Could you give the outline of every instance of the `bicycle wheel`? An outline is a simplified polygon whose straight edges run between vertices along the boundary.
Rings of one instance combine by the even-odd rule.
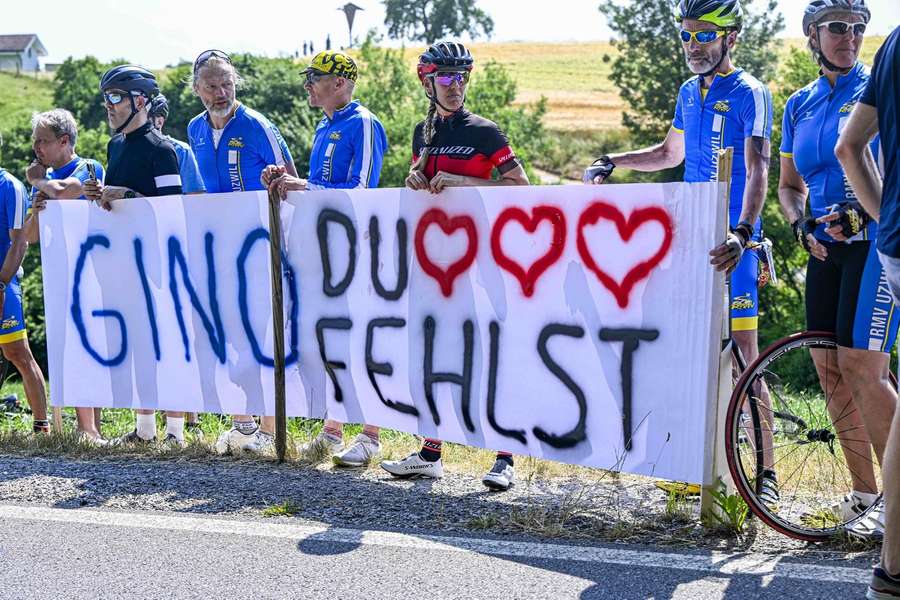
[[[769,526],[785,535],[807,541],[820,541],[843,533],[846,526],[862,517],[845,520],[839,509],[840,500],[853,488],[851,481],[875,477],[880,490],[880,472],[858,411],[849,396],[836,364],[837,345],[833,334],[825,332],[805,332],[786,337],[767,348],[741,376],[731,397],[726,417],[726,451],[729,468],[737,489],[753,513]],[[763,470],[772,470],[777,477],[780,496],[776,506],[760,498]]]

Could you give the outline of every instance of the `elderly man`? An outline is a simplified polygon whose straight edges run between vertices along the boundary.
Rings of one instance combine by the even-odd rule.
[[[886,40],[877,54],[869,82],[840,137],[835,152],[858,199],[869,214],[879,222],[877,250],[895,301],[900,301],[900,129],[897,122],[900,117],[900,93],[897,82],[900,77],[900,26]],[[867,594],[869,599],[900,598],[900,410],[895,410],[882,465],[883,481],[883,504],[870,511],[868,518],[881,520],[870,525],[871,529],[884,529],[884,539],[881,563],[874,570]],[[876,133],[880,133],[885,169],[882,183],[868,145]],[[861,533],[852,528],[850,534]]]
[[[84,185],[85,196],[95,201],[108,211],[113,209],[112,202],[126,198],[180,195],[182,190],[177,158],[174,148],[149,122],[148,111],[151,100],[160,92],[154,73],[135,65],[122,65],[110,69],[102,78],[100,84],[109,124],[116,134],[109,142],[107,148],[108,169],[105,181],[89,180]],[[136,429],[118,439],[120,443],[148,443],[156,440],[156,423],[154,410],[138,409],[136,417]],[[184,446],[184,415],[179,412],[167,412],[165,443],[171,445]]]
[[[324,115],[316,130],[311,152],[309,178],[304,180],[286,172],[284,168],[271,164],[262,175],[263,182],[284,197],[288,191],[296,190],[338,188],[348,189],[377,187],[387,143],[385,131],[379,120],[353,97],[358,68],[354,60],[346,53],[325,51],[317,54],[303,72],[310,106],[322,108]],[[348,447],[343,449],[343,427],[340,422],[328,419],[319,435],[301,449],[301,453],[311,457],[333,454],[333,461],[337,466],[358,467],[368,464],[380,450],[379,427],[366,425],[361,433]]]
[[[32,188],[31,196],[36,199],[33,208],[33,216],[25,223],[29,242],[37,242],[39,233],[37,215],[44,205],[45,199],[87,199],[83,192],[85,183],[95,177],[100,180],[105,179],[102,165],[95,160],[79,157],[75,152],[77,137],[77,125],[72,114],[63,108],[35,114],[32,119],[32,145],[36,158],[26,170],[26,177]],[[99,429],[99,409],[85,408],[75,408],[79,437],[91,443],[104,444]]]
[[[196,157],[207,193],[216,193],[266,189],[259,178],[267,165],[277,165],[293,176],[296,172],[290,152],[278,129],[262,115],[237,101],[236,89],[240,87],[242,80],[227,54],[218,50],[206,50],[194,60],[191,84],[194,92],[201,100],[206,110],[192,119],[188,127],[189,143]],[[221,434],[214,446],[219,455],[244,451],[269,454],[274,451],[274,417],[262,417],[259,427],[251,415],[233,415],[233,428]]]

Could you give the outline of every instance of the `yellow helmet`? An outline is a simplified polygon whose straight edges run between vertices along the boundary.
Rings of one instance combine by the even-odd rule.
[[[314,57],[309,65],[302,73],[306,74],[311,72],[316,73],[339,76],[355,82],[358,76],[358,68],[354,60],[348,55],[342,52],[324,51],[319,53]]]

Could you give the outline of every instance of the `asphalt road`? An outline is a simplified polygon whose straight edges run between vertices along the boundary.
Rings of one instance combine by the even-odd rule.
[[[0,599],[61,598],[302,598],[306,599],[455,598],[475,599],[578,598],[773,598],[862,599],[869,574],[869,559],[829,561],[825,555],[787,558],[777,555],[661,550],[627,545],[585,545],[427,534],[414,531],[390,532],[300,524],[290,518],[213,517],[163,512],[57,508],[24,504],[0,504]]]

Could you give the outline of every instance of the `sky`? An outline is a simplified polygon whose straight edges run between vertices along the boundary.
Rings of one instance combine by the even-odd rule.
[[[345,15],[338,8],[345,0],[268,0],[260,4],[250,0],[83,0],[74,4],[71,0],[42,0],[36,3],[5,0],[0,28],[0,34],[36,33],[50,52],[44,62],[60,62],[69,56],[93,55],[104,61],[122,57],[153,69],[193,58],[202,50],[210,48],[272,56],[291,55],[302,48],[304,40],[312,40],[317,51],[324,49],[326,35],[330,33],[335,46],[345,45],[348,39]],[[611,34],[599,9],[597,0],[497,0],[478,0],[478,6],[492,16],[495,22],[494,41],[589,41],[610,39]],[[900,0],[868,0],[873,16],[869,31],[884,35],[900,23]],[[362,36],[371,28],[384,32],[384,10],[381,0],[354,0],[366,10],[357,13],[353,35]],[[786,35],[799,38],[804,0],[778,0],[779,7],[786,18]]]

